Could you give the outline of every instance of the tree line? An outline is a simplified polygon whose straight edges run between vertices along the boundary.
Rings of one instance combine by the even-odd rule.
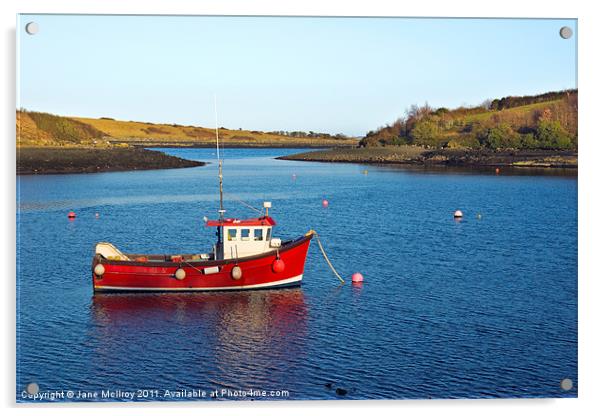
[[[297,138],[307,138],[305,137],[314,138],[318,138],[339,139],[349,139],[350,137],[340,133],[338,134],[332,135],[328,133],[323,133],[311,131],[307,132],[303,131],[287,131],[280,130],[276,131],[269,132],[272,134],[290,137]]]
[[[359,145],[363,147],[394,145],[414,145],[432,148],[444,148],[535,149],[575,149],[577,145],[577,124],[578,96],[577,89],[543,94],[537,96],[507,97],[497,100],[487,100],[482,105],[474,107],[460,107],[456,109],[439,108],[435,109],[426,104],[422,106],[414,105],[409,108],[404,115],[392,123],[367,133]]]

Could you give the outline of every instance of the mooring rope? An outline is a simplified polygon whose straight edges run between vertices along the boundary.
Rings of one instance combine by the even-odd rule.
[[[318,233],[314,230],[311,230],[307,233],[315,235],[318,245],[322,253],[324,258],[331,269],[336,276],[341,282],[342,283],[346,283],[336,270],[330,261],[324,249],[319,237]]]

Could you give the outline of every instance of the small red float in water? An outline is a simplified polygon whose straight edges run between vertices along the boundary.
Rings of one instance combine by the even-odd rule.
[[[99,212],[98,214],[97,212],[95,215],[95,218],[99,218],[100,216]]]
[[[75,212],[71,211],[68,214],[68,218],[73,219],[77,216],[76,215]]]
[[[328,200],[324,199],[322,202],[322,206],[325,208],[326,208],[330,205],[329,204]]]
[[[498,168],[496,168],[495,171],[496,174],[499,174],[500,173],[500,169]]]
[[[273,263],[272,266],[272,270],[276,273],[280,273],[284,271],[285,269],[285,263],[284,261],[280,259],[276,259]]]
[[[363,282],[364,279],[362,274],[358,272],[357,272],[353,274],[351,278],[352,282],[357,283]]]

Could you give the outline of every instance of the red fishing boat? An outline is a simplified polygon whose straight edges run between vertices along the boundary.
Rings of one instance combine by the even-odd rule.
[[[92,266],[92,276],[94,291],[200,291],[259,289],[299,286],[302,280],[307,252],[312,238],[316,233],[312,230],[297,238],[286,241],[274,237],[272,231],[276,223],[269,215],[270,202],[264,202],[264,210],[259,217],[248,219],[224,218],[225,211],[223,205],[223,188],[222,161],[219,156],[219,136],[216,128],[219,188],[220,200],[219,218],[215,220],[205,219],[205,226],[217,228],[217,241],[210,252],[204,253],[158,255],[123,253],[110,243],[102,242],[97,244]]]
[[[299,286],[302,280],[306,257],[310,242],[314,234],[311,230],[304,235],[292,240],[283,242],[279,239],[272,237],[272,228],[276,222],[270,217],[266,215],[258,218],[241,220],[228,218],[205,222],[208,227],[218,227],[218,240],[211,253],[163,255],[128,254],[121,252],[110,243],[98,243],[92,265],[94,291],[194,291],[260,289]]]

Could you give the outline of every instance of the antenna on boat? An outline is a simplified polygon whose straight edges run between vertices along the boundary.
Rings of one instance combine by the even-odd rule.
[[[219,211],[220,221],[223,222],[224,216],[225,211],[223,205],[223,184],[222,163],[222,159],[220,158],[219,139],[219,132],[217,112],[217,101],[216,94],[214,94],[215,125],[216,141],[216,145],[218,164],[219,191],[220,195],[220,207]]]

